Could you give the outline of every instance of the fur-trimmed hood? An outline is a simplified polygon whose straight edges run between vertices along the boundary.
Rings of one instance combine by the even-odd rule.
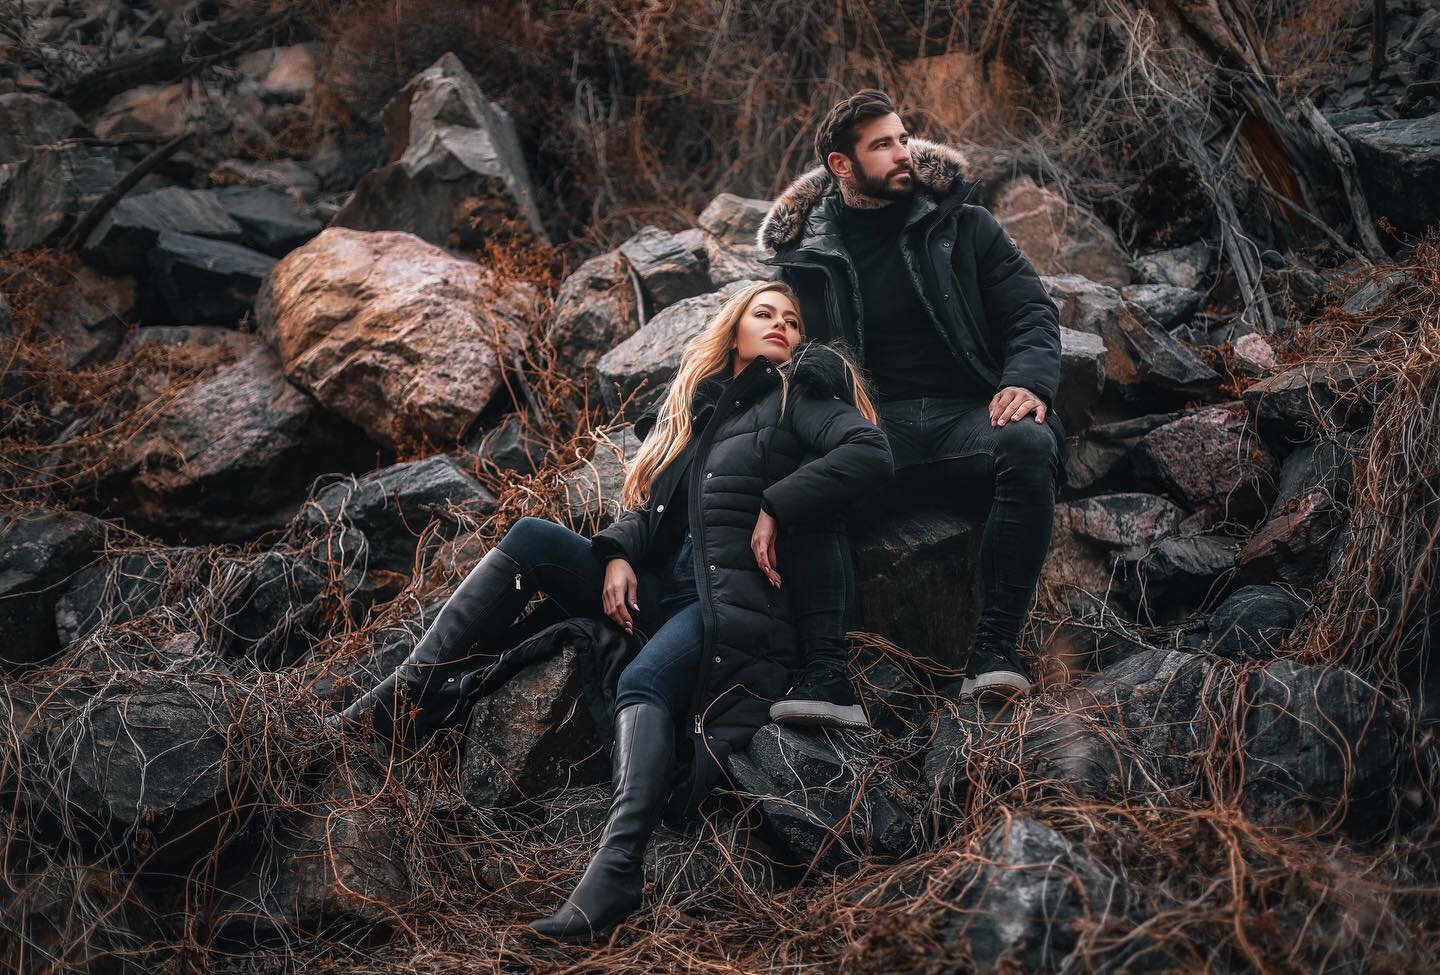
[[[836,181],[823,164],[801,175],[776,199],[757,232],[757,245],[764,250],[773,252],[796,242],[803,236],[807,220],[815,206],[836,188]],[[965,174],[969,166],[967,158],[959,148],[912,137],[909,143],[914,177],[919,187],[937,197],[947,196],[958,185],[966,182]]]

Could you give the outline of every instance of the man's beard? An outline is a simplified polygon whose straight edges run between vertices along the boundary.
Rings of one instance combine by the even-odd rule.
[[[893,173],[887,177],[872,176],[865,172],[858,160],[853,160],[854,190],[859,193],[872,198],[899,201],[907,199],[913,195],[915,188],[913,170],[904,170],[910,177],[902,185],[894,182],[899,174]]]

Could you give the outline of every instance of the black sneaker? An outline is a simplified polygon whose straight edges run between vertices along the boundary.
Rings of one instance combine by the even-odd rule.
[[[1001,699],[1010,699],[1025,695],[1032,689],[1032,680],[1028,669],[1014,649],[977,645],[972,652],[967,667],[967,675],[961,697]]]
[[[803,672],[799,679],[770,709],[770,717],[774,722],[800,725],[830,727],[867,731],[871,726],[858,702],[848,675],[844,670],[831,667],[822,667]]]

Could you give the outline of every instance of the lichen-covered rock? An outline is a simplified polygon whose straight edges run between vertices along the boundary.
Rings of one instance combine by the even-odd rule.
[[[558,787],[583,785],[604,780],[609,769],[600,733],[583,699],[584,685],[580,663],[581,649],[565,647],[555,656],[529,666],[476,703],[466,727],[461,779],[466,802],[479,809],[504,809]]]
[[[1115,493],[1057,504],[1052,530],[1052,540],[1041,575],[1042,592],[1058,606],[1066,606],[1075,589],[1098,597],[1123,587],[1125,576],[1124,553],[1133,547],[1148,547],[1177,530],[1184,514],[1176,505],[1162,497],[1140,493]]]
[[[1137,462],[1143,463],[1145,472],[1156,477],[1173,492],[1175,497],[1191,509],[1208,508],[1224,512],[1237,520],[1254,520],[1264,512],[1274,494],[1279,467],[1269,449],[1249,432],[1244,412],[1221,405],[1195,411],[1146,434],[1135,447]]]
[[[531,286],[502,281],[477,264],[455,258],[410,234],[358,231],[332,227],[276,264],[256,303],[259,332],[278,351],[286,377],[311,394],[325,408],[357,425],[377,442],[391,447],[429,443],[442,449],[453,446],[502,387],[501,369],[522,343],[535,295]]]

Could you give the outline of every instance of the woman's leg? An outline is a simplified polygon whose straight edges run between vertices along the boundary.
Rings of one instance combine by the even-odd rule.
[[[543,586],[572,615],[600,615],[603,571],[587,539],[557,524],[534,518],[522,518],[462,581],[410,654],[390,677],[363,695],[330,723],[335,726],[359,721],[368,713],[375,733],[393,744],[400,738],[412,749],[421,746],[434,732],[455,717],[484,668],[504,647],[504,636],[534,593]]]
[[[694,601],[675,612],[622,673],[617,694],[612,803],[599,847],[573,893],[553,916],[532,922],[530,927],[541,934],[564,941],[589,942],[625,920],[640,906],[643,888],[643,862],[647,844],[669,798],[675,737],[675,718],[688,707],[703,648],[704,630],[699,601]]]

